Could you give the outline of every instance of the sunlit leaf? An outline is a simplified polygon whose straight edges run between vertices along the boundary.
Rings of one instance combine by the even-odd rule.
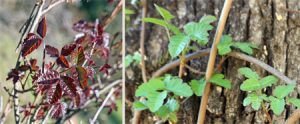
[[[22,51],[22,56],[24,57],[31,53],[35,50],[41,45],[42,41],[43,40],[36,35],[32,33],[29,33],[26,38],[25,38],[23,43],[22,46],[21,53]]]
[[[85,68],[81,66],[77,66],[76,69],[78,74],[78,78],[81,88],[84,89],[86,88],[88,84],[87,79],[88,81],[88,77],[87,72]]]

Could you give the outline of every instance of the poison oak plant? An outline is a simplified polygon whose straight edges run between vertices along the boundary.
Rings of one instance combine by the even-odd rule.
[[[168,120],[173,123],[177,122],[177,118],[176,114],[184,97],[189,97],[193,95],[202,96],[207,82],[223,87],[229,90],[231,89],[231,81],[224,78],[226,77],[221,72],[216,70],[212,76],[208,81],[204,78],[190,80],[189,83],[183,82],[179,73],[179,77],[168,74],[162,77],[153,78],[146,82],[141,84],[137,89],[135,93],[135,97],[142,97],[146,98],[135,102],[133,105],[134,109],[139,111],[148,109],[155,115],[159,117],[163,120]],[[153,23],[165,27],[169,39],[168,50],[173,60],[178,57],[180,58],[180,66],[184,66],[186,62],[185,57],[188,51],[195,51],[194,47],[190,45],[192,41],[202,46],[207,44],[208,42],[209,31],[213,29],[212,23],[217,19],[213,16],[204,16],[197,22],[189,22],[183,26],[183,32],[171,23],[169,22],[175,17],[164,8],[155,5],[156,10],[162,17],[162,19],[154,18],[144,18],[143,21]],[[265,103],[270,103],[270,108],[275,115],[280,115],[283,111],[286,104],[291,104],[299,108],[300,99],[293,98],[289,98],[288,94],[292,92],[296,86],[292,84],[282,85],[276,86],[272,95],[262,94],[262,90],[275,84],[279,80],[274,76],[270,75],[265,77],[260,77],[258,74],[247,67],[242,67],[237,71],[247,78],[240,86],[241,90],[249,93],[242,103],[245,107],[251,104],[252,109],[259,111],[260,107],[265,108]],[[219,44],[217,45],[218,53],[221,57],[225,58],[233,51],[239,51],[249,55],[253,54],[253,49],[258,48],[258,46],[250,43],[233,41],[230,35],[223,35]],[[268,110],[264,109],[265,113],[269,116]]]
[[[109,75],[110,63],[100,64],[100,61],[107,62],[110,56],[110,34],[105,31],[105,27],[110,23],[103,20],[107,25],[101,25],[98,19],[94,22],[89,22],[81,20],[77,22],[73,25],[73,30],[79,33],[74,40],[59,49],[55,46],[48,45],[49,41],[44,41],[47,33],[47,20],[45,14],[39,22],[36,32],[29,32],[21,43],[20,58],[18,59],[17,66],[11,70],[8,74],[7,80],[12,80],[14,87],[12,90],[5,88],[8,93],[14,100],[15,115],[16,123],[20,123],[20,118],[23,117],[21,121],[27,120],[27,123],[33,123],[39,120],[43,123],[50,117],[57,120],[57,123],[61,123],[76,113],[86,108],[93,101],[96,109],[100,102],[101,108],[105,107],[109,109],[109,113],[117,109],[115,99],[109,98],[112,96],[117,99],[120,98],[121,88],[119,87],[114,87],[121,83],[120,79],[104,88],[111,89],[110,95],[108,95],[106,100],[101,99],[100,96],[106,92],[100,88],[98,81],[100,80],[95,77],[101,74]],[[28,92],[34,96],[34,100],[19,106],[17,95],[22,94]],[[43,49],[43,60],[34,59],[29,56],[38,49]],[[115,16],[119,11],[122,5],[121,0],[110,19],[113,20]],[[101,109],[100,108],[91,122],[91,124],[95,122]],[[8,113],[3,113],[0,122],[4,122],[3,116]],[[17,84],[21,86],[21,89],[16,88]],[[37,65],[38,61],[41,61],[42,65]],[[50,58],[53,58],[48,62],[45,61]],[[43,0],[40,4],[43,5]]]

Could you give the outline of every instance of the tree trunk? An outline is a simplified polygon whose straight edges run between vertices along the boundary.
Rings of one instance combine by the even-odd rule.
[[[300,9],[300,2],[296,0],[234,0],[227,23],[225,27],[224,34],[230,34],[235,41],[241,41],[250,42],[259,45],[259,49],[255,51],[254,56],[277,69],[291,78],[296,80],[299,85],[300,81],[300,57],[296,57],[300,55],[300,12],[295,10]],[[262,76],[268,75],[268,73],[254,64],[232,58],[229,58],[223,65],[223,71],[228,79],[232,81],[232,89],[226,90],[213,85],[209,98],[206,119],[206,123],[246,123],[267,123],[267,119],[262,110],[256,111],[249,107],[244,107],[241,102],[247,94],[238,88],[244,79],[238,73],[237,69],[243,66],[248,66],[257,71]],[[223,6],[224,0],[163,0],[150,0],[148,3],[148,12],[147,17],[159,17],[153,5],[155,3],[169,10],[172,14],[177,17],[171,22],[180,28],[189,21],[198,21],[204,15],[213,15],[219,18]],[[164,28],[159,26],[147,23],[145,47],[147,56],[146,65],[148,77],[156,70],[171,60],[167,52],[168,39]],[[189,124],[196,123],[199,106],[201,98],[193,96],[182,105],[178,114],[178,124]],[[141,8],[139,8],[136,15],[131,17],[131,22],[127,28],[126,41],[126,47],[127,53],[132,53],[140,48],[138,44],[139,39],[141,12]],[[132,66],[126,69],[126,92],[127,100],[131,101],[138,100],[133,94],[138,84],[142,83],[140,67],[136,66]],[[275,124],[280,124],[296,109],[291,107],[286,107],[286,110],[279,116],[275,116],[270,112],[272,119]],[[204,72],[206,69],[207,57],[193,60],[189,63],[192,67]],[[146,112],[143,112],[141,120],[146,123],[153,123],[153,116]],[[132,107],[127,105],[126,108],[126,121],[128,124],[132,116]],[[196,75],[187,70],[187,74],[183,79],[198,79],[200,75]],[[299,97],[300,87],[296,91],[292,93],[292,97]],[[210,44],[206,46],[210,48],[214,31],[210,32]],[[271,94],[273,88],[268,88],[265,90],[266,94]],[[177,75],[178,70],[173,68],[172,74]],[[284,82],[280,81],[276,84],[284,84]],[[130,4],[127,7],[132,9]],[[214,23],[215,27],[218,24]],[[201,49],[204,47],[198,47]]]

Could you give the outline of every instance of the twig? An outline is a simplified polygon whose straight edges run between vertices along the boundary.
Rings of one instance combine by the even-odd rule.
[[[65,1],[63,0],[59,0],[51,4],[46,8],[42,11],[41,15],[43,15],[49,11],[56,6],[61,3]]]
[[[146,69],[145,64],[145,59],[144,61],[145,55],[145,48],[144,44],[145,40],[145,23],[143,20],[141,23],[140,41],[140,45],[141,55],[141,63],[142,77],[144,82],[146,83],[147,81]],[[142,1],[143,10],[142,14],[142,18],[145,18],[146,17],[147,9],[147,1],[145,0]]]
[[[266,115],[269,122],[269,124],[273,124],[272,119],[269,113],[268,112],[267,108],[265,106],[264,102],[261,102],[261,107],[262,105],[263,110]]]
[[[122,0],[120,0],[118,4],[114,10],[113,11],[110,17],[102,24],[104,29],[106,29],[109,24],[113,21],[121,9],[122,8],[122,4],[123,4]]]
[[[172,69],[177,67],[180,63],[180,59],[176,59],[178,60],[175,60],[165,65],[152,74],[152,78],[154,78],[158,77],[162,75],[168,71]],[[199,58],[200,57],[209,55],[210,51],[210,48],[206,49],[200,50],[199,51],[192,53],[189,54],[185,56],[185,60],[188,61],[192,60],[193,59]]]
[[[186,64],[183,66],[185,67],[191,71],[192,72],[196,74],[202,75],[206,73],[204,72],[199,71],[195,69],[194,69],[188,65]]]
[[[122,83],[122,79],[118,79],[120,80],[117,80],[112,83],[111,83],[107,86],[100,90],[102,91],[99,92],[99,96],[100,95],[106,92],[110,89],[119,84]]]
[[[112,96],[115,90],[116,89],[112,88],[107,96],[100,107],[97,111],[92,121],[90,122],[93,124],[94,124],[98,116],[108,101],[111,96]]]
[[[48,111],[46,115],[42,121],[41,124],[45,124],[45,123],[47,120],[51,112],[54,108],[53,105]]]
[[[11,110],[10,105],[11,107],[11,99],[9,99],[6,104],[5,107],[5,109],[2,114],[0,118],[0,124],[4,124],[6,118],[8,114]]]
[[[207,105],[208,101],[208,97],[210,92],[210,85],[212,85],[208,82],[207,81],[211,78],[212,74],[213,74],[215,61],[217,53],[217,46],[221,38],[229,12],[231,7],[232,1],[233,0],[226,0],[224,4],[223,8],[216,32],[212,46],[207,67],[205,78],[206,79],[206,83],[205,87],[201,101],[201,105],[200,106],[198,115],[198,119],[197,123],[200,124],[204,124],[206,112]]]
[[[296,109],[298,110],[295,110],[291,116],[286,120],[285,124],[297,124],[295,123],[300,121],[300,109]]]

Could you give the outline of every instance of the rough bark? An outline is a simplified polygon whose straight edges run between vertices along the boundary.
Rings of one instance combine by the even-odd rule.
[[[300,84],[300,51],[300,13],[294,10],[300,9],[300,1],[294,0],[234,0],[224,34],[230,34],[235,41],[240,41],[251,42],[259,45],[259,49],[255,51],[254,56],[284,73],[289,77],[296,80],[297,84]],[[207,111],[206,123],[218,123],[222,124],[245,123],[267,123],[267,119],[262,111],[263,110],[255,111],[249,107],[244,107],[241,102],[247,94],[238,89],[244,78],[238,74],[237,70],[242,66],[249,66],[258,72],[262,76],[268,75],[267,72],[255,65],[231,58],[229,58],[223,65],[223,71],[232,83],[232,90],[225,90],[214,85],[210,94]],[[148,3],[148,17],[159,17],[154,8],[153,3],[159,4],[170,11],[177,18],[172,22],[180,28],[189,21],[197,21],[204,15],[210,14],[219,17],[224,0],[168,0],[164,1],[160,0],[150,0]],[[145,44],[147,57],[146,66],[148,75],[152,73],[170,60],[167,50],[168,39],[165,31],[162,27],[147,23],[146,40]],[[178,116],[179,124],[189,124],[196,123],[199,106],[200,98],[196,97],[192,97],[182,105]],[[138,50],[138,44],[139,38],[140,10],[136,9],[137,14],[131,18],[130,29],[126,36],[126,48],[128,54]],[[126,96],[129,101],[138,100],[133,96],[137,85],[142,82],[140,70],[137,65],[127,68],[126,74],[132,74],[126,76]],[[189,62],[190,66],[201,71],[205,71],[207,61],[207,57],[203,57]],[[270,113],[275,124],[280,124],[296,109],[291,107],[286,107],[287,110],[280,116],[274,116],[271,111]],[[146,123],[153,123],[153,119],[148,112],[143,112],[142,120]],[[126,122],[129,123],[132,113],[130,106],[126,106]],[[187,75],[184,78],[185,80],[197,78],[200,76],[187,71]],[[296,91],[292,93],[291,97],[299,97],[300,87],[298,86]],[[264,92],[271,94],[273,88],[267,88]],[[177,68],[170,72],[177,76]],[[284,84],[281,80],[278,84]],[[211,36],[215,32],[211,31]],[[130,4],[126,7],[132,7]],[[209,41],[212,42],[212,36]],[[205,47],[212,46],[210,44]]]

